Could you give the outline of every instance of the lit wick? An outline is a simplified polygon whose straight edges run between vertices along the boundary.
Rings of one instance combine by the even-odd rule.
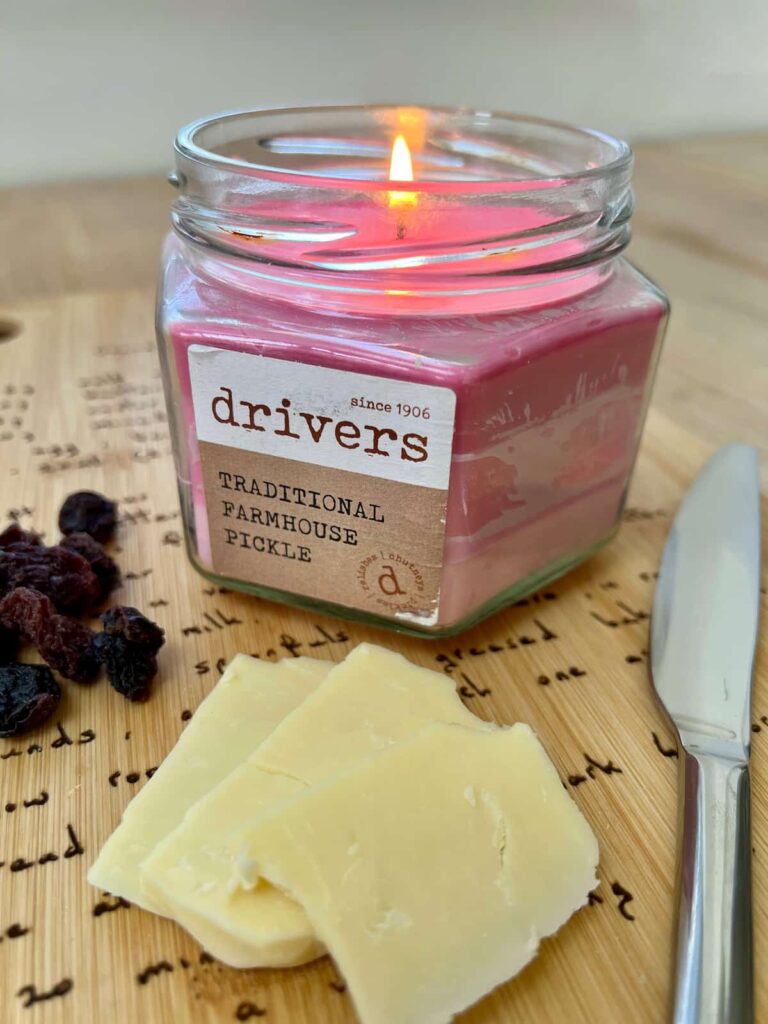
[[[408,144],[404,136],[400,134],[395,138],[392,148],[389,173],[389,180],[393,182],[412,182],[414,178],[412,158]],[[416,205],[418,196],[415,192],[400,190],[389,190],[388,195],[388,201],[391,208],[402,208]],[[399,241],[405,237],[405,223],[403,217],[398,217],[396,236]]]

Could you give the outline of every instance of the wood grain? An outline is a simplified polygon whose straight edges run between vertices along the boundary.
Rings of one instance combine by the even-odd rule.
[[[55,513],[64,495],[82,486],[104,491],[122,502],[116,551],[126,576],[119,598],[153,613],[169,632],[156,693],[148,705],[132,706],[103,683],[90,688],[66,684],[58,721],[23,739],[0,742],[0,1018],[10,1024],[115,1021],[125,1024],[264,1020],[277,1024],[354,1024],[354,1014],[330,960],[292,971],[235,971],[210,962],[179,927],[88,888],[84,872],[125,807],[183,730],[186,718],[215,683],[222,663],[239,650],[270,658],[304,653],[337,661],[361,639],[389,643],[417,662],[450,674],[478,715],[501,722],[527,721],[536,729],[601,841],[601,863],[595,903],[579,913],[522,975],[461,1017],[466,1024],[658,1022],[669,1000],[674,887],[677,764],[671,731],[654,702],[646,675],[647,621],[660,551],[676,505],[704,458],[718,443],[737,438],[766,445],[768,257],[757,227],[766,205],[768,138],[679,141],[641,148],[637,166],[640,210],[634,256],[671,294],[674,315],[623,529],[608,550],[565,579],[454,641],[407,640],[218,590],[191,571],[184,555],[152,327],[152,283],[170,196],[158,182],[117,182],[0,193],[5,244],[0,251],[0,320],[20,328],[0,349],[0,519],[12,512],[55,537]],[[758,1020],[768,1020],[768,657],[763,638],[754,695],[753,809]],[[26,1008],[29,986],[43,999]]]

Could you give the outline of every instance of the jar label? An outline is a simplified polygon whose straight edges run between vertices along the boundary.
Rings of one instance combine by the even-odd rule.
[[[211,568],[220,575],[425,626],[437,623],[455,408],[455,392],[445,388],[193,344],[188,356],[209,538]]]

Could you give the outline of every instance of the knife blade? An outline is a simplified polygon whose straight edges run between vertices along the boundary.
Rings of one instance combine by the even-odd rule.
[[[731,444],[717,452],[702,469],[679,508],[663,554],[651,618],[651,674],[656,693],[677,730],[685,755],[681,758],[679,892],[676,992],[672,1020],[677,1024],[742,1024],[753,1020],[749,803],[749,775],[751,683],[759,620],[760,516],[757,451],[747,445]]]

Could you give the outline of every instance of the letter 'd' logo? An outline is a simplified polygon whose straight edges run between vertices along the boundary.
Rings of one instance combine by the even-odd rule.
[[[392,596],[405,594],[406,592],[400,585],[399,581],[394,569],[391,565],[383,565],[384,571],[378,576],[378,585],[382,592],[388,596]]]

